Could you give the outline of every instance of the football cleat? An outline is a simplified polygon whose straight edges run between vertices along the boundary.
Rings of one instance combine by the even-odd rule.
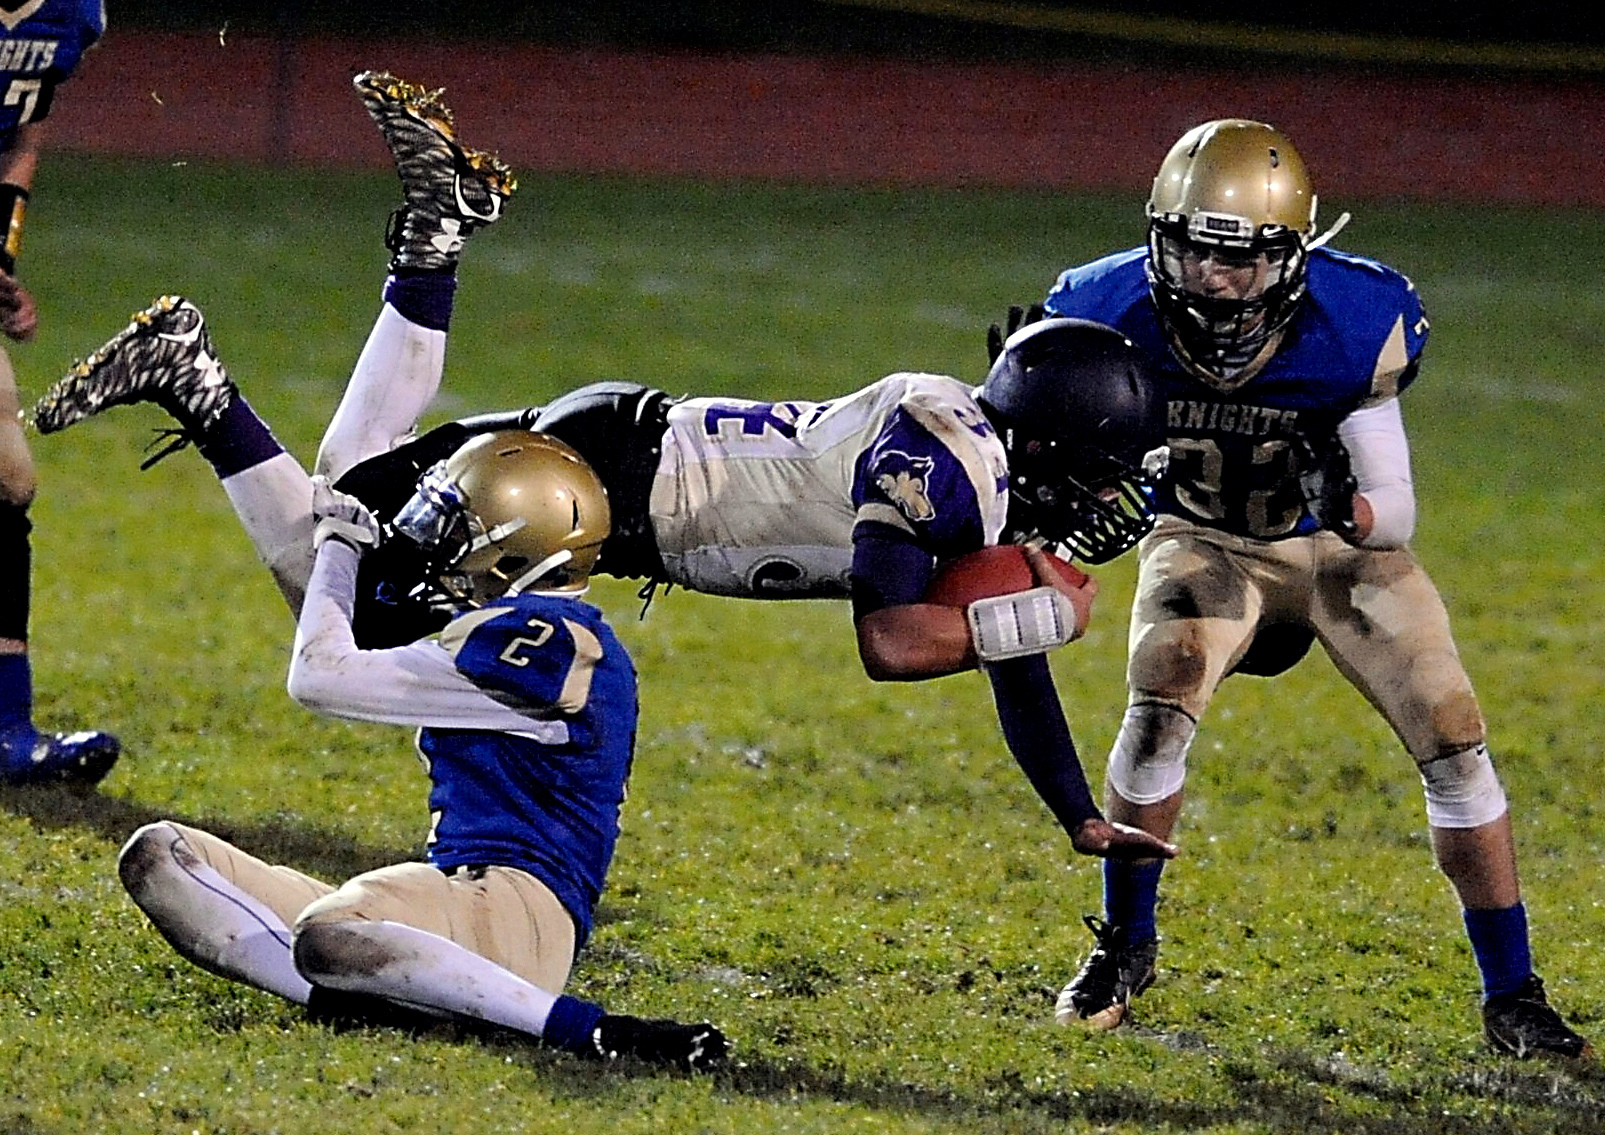
[[[1088,1029],[1103,1031],[1115,1029],[1128,1016],[1130,999],[1148,988],[1155,980],[1158,940],[1153,937],[1137,943],[1127,943],[1122,929],[1090,915],[1083,920],[1096,939],[1094,947],[1073,979],[1061,991],[1055,1006],[1055,1021],[1062,1025],[1079,1024]]]
[[[1488,998],[1483,1005],[1484,1031],[1489,1044],[1497,1051],[1522,1059],[1535,1055],[1560,1056],[1570,1058],[1590,1058],[1594,1054],[1591,1044],[1567,1025],[1547,1001],[1542,980],[1535,975],[1531,975],[1514,991]]]
[[[120,744],[114,736],[101,732],[83,731],[68,734],[39,732],[25,722],[0,733],[0,785],[63,784],[91,787],[105,777],[120,755]]]
[[[446,269],[454,265],[467,236],[500,218],[504,204],[516,188],[516,180],[508,166],[493,154],[466,148],[456,140],[453,114],[441,99],[442,90],[430,91],[385,72],[367,71],[352,79],[360,99],[385,138],[401,182],[405,206],[392,216],[385,241],[392,254],[391,269]]]
[[[651,1063],[675,1067],[683,1071],[712,1071],[723,1064],[730,1050],[730,1043],[718,1028],[709,1023],[685,1024],[670,1020],[647,1020],[625,1015],[604,1014],[593,1032],[592,1041],[596,1055],[605,1060],[629,1056]]]
[[[198,434],[213,424],[232,401],[237,391],[216,355],[201,311],[184,298],[168,295],[133,316],[129,325],[88,357],[78,362],[44,394],[33,410],[33,421],[41,433],[55,433],[113,406],[153,401],[171,414],[188,434]]]

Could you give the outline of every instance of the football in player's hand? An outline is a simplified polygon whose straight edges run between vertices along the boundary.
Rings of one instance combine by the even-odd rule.
[[[939,568],[923,599],[928,603],[963,608],[978,599],[1014,593],[1035,587],[1038,583],[1022,547],[1015,545],[1000,545],[983,548],[953,560]],[[1081,588],[1090,578],[1076,566],[1048,553],[1045,559],[1072,588]]]

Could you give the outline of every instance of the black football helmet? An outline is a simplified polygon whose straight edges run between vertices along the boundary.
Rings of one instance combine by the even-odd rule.
[[[1015,538],[1037,537],[1065,547],[1088,564],[1104,563],[1129,549],[1153,527],[1152,482],[1164,472],[1166,408],[1145,354],[1120,332],[1104,324],[1078,319],[1054,318],[1028,324],[1007,337],[977,398],[1002,438],[1008,456],[1010,493],[1009,526]]]

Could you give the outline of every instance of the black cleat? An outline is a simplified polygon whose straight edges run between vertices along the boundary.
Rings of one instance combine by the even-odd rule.
[[[1483,1005],[1484,1032],[1489,1044],[1497,1051],[1522,1059],[1535,1055],[1550,1055],[1571,1058],[1592,1058],[1593,1052],[1591,1044],[1567,1025],[1547,1001],[1542,980],[1531,974],[1515,991],[1488,998]]]
[[[1097,941],[1077,974],[1061,991],[1055,1006],[1055,1021],[1062,1025],[1079,1024],[1091,1030],[1103,1031],[1115,1029],[1128,1015],[1130,999],[1148,988],[1155,980],[1158,941],[1155,937],[1129,945],[1121,928],[1089,915],[1083,919]]]
[[[441,269],[453,266],[467,236],[499,219],[506,201],[516,189],[516,180],[507,165],[493,154],[467,148],[457,141],[453,116],[438,90],[431,91],[384,72],[367,71],[354,76],[353,85],[389,146],[402,187],[405,205],[392,219],[386,242],[393,254],[391,268]]]
[[[675,1067],[684,1071],[713,1071],[725,1062],[731,1045],[718,1028],[708,1023],[685,1024],[670,1020],[647,1020],[624,1015],[605,1014],[591,1035],[596,1054],[603,1059],[610,1060],[622,1056],[631,1056],[646,1062]]]
[[[33,421],[41,433],[55,433],[113,406],[152,401],[168,411],[186,432],[199,433],[214,423],[235,397],[236,387],[217,358],[201,311],[185,298],[168,295],[133,316],[129,325],[88,357],[78,362],[44,394],[33,410]]]

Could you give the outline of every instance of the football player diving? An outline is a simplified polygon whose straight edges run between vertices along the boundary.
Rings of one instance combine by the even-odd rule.
[[[333,886],[286,866],[270,865],[210,834],[167,820],[146,825],[129,838],[119,858],[119,876],[136,903],[180,954],[203,968],[336,1017],[415,1023],[417,1014],[513,1029],[570,1052],[607,1059],[623,1054],[688,1070],[717,1067],[729,1046],[715,1027],[611,1014],[562,993],[577,951],[585,944],[614,850],[636,734],[638,705],[634,665],[598,611],[581,601],[599,550],[612,528],[606,493],[593,470],[566,445],[528,430],[482,434],[450,454],[397,520],[431,553],[432,582],[450,616],[439,637],[368,650],[354,641],[351,615],[360,561],[379,542],[380,526],[359,502],[302,470],[277,444],[230,384],[194,305],[165,296],[86,362],[82,375],[105,378],[110,393],[138,388],[193,423],[212,422],[201,443],[253,535],[271,531],[269,565],[298,618],[288,685],[291,696],[312,710],[345,719],[413,726],[431,784],[428,862],[390,865]],[[450,117],[433,96],[382,73],[357,76],[357,91],[392,148],[408,203],[391,235],[398,263],[389,287],[405,297],[422,265],[454,258],[466,231],[495,220],[516,184],[499,159],[455,144]],[[330,434],[342,452],[361,453],[360,444],[340,432],[361,421],[352,400],[377,395],[367,355]],[[427,350],[435,333],[420,325],[407,342]]]
[[[1007,746],[1081,854],[1173,856],[1165,840],[1105,821],[1091,797],[1044,656],[1083,630],[1096,586],[1066,584],[1035,547],[1029,552],[1042,588],[999,600],[989,627],[1028,627],[1026,637],[977,639],[963,610],[919,601],[938,564],[1005,539],[1067,546],[1094,563],[1129,549],[1152,522],[1144,460],[1164,433],[1143,356],[1118,332],[1080,320],[1047,321],[1011,336],[979,390],[950,377],[903,373],[825,403],[766,403],[712,397],[677,401],[633,383],[590,385],[540,408],[451,423],[416,439],[414,427],[438,390],[463,240],[499,215],[496,192],[465,201],[463,189],[476,160],[455,142],[448,113],[436,97],[410,88],[375,111],[374,77],[358,77],[358,87],[391,143],[407,200],[389,230],[390,266],[382,308],[321,446],[315,468],[384,521],[385,537],[358,583],[355,631],[363,647],[394,646],[439,628],[438,565],[401,515],[413,494],[436,492],[437,464],[478,431],[531,427],[567,442],[595,468],[608,492],[614,523],[594,570],[732,596],[851,596],[863,665],[876,679],[920,679],[982,666],[991,681]],[[218,362],[200,312],[187,301],[167,296],[58,382],[34,409],[40,431],[53,433],[114,405],[150,400],[164,407],[212,465],[254,545],[294,610],[300,609],[313,531],[305,471],[279,445]],[[402,146],[401,127],[434,142]]]
[[[1220,680],[1236,670],[1270,677],[1295,664],[1317,637],[1339,670],[1385,718],[1419,769],[1435,858],[1457,894],[1483,986],[1485,1037],[1501,1053],[1583,1055],[1590,1047],[1550,1006],[1532,964],[1506,798],[1491,761],[1478,702],[1458,656],[1445,609],[1431,580],[1408,547],[1417,514],[1399,396],[1417,376],[1429,325],[1412,282],[1384,264],[1325,246],[1347,217],[1317,236],[1315,189],[1300,155],[1286,135],[1260,122],[1228,118],[1195,126],[1177,141],[1160,165],[1147,206],[1148,244],[1064,271],[1045,299],[1048,315],[1105,321],[1151,354],[1168,421],[1169,475],[1157,494],[1157,526],[1142,540],[1128,651],[1128,706],[1106,767],[1109,816],[1169,839],[1179,814],[1187,756],[1200,720]],[[1088,919],[1098,943],[1059,999],[1057,1019],[1112,1029],[1128,1014],[1129,1000],[1153,982],[1158,944],[1154,909],[1163,862],[1106,862],[1104,920]]]
[[[40,732],[33,723],[32,671],[28,652],[31,582],[31,523],[28,512],[36,491],[35,467],[22,429],[20,398],[9,354],[0,346],[0,785],[51,782],[90,786],[104,777],[116,762],[121,747],[115,737],[99,731],[64,733]],[[0,332],[16,342],[32,339],[38,322],[35,300],[16,278],[25,213],[40,156],[44,125],[57,86],[68,79],[105,30],[103,0],[36,0],[30,3],[0,3],[0,195]]]

